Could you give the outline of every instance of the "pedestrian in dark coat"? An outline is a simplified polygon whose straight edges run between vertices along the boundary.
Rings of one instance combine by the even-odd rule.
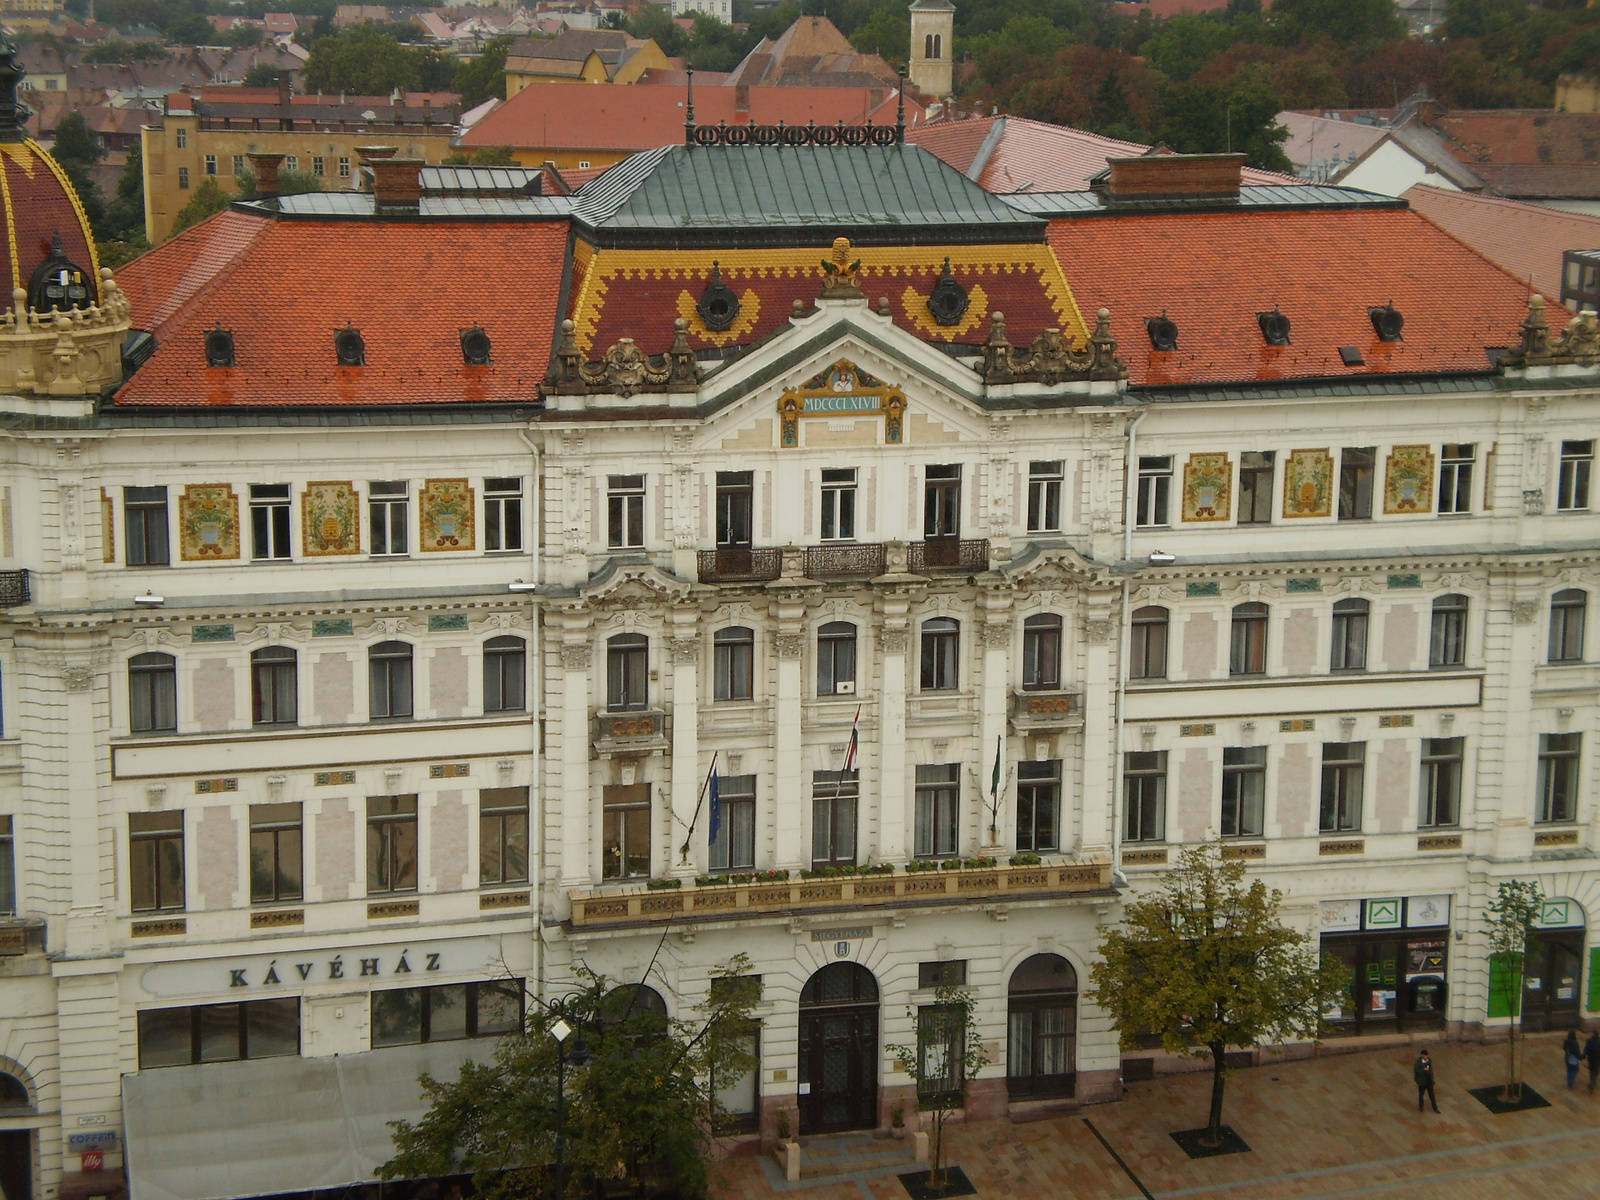
[[[1563,1060],[1566,1067],[1567,1081],[1568,1090],[1574,1089],[1580,1065],[1582,1061],[1582,1050],[1578,1039],[1577,1030],[1570,1030],[1562,1045]]]
[[[1583,1056],[1587,1064],[1589,1076],[1589,1091],[1592,1095],[1596,1090],[1597,1084],[1600,1080],[1600,1032],[1592,1031],[1584,1047]]]
[[[1438,1114],[1439,1110],[1435,1093],[1435,1078],[1433,1065],[1428,1051],[1424,1049],[1414,1063],[1413,1074],[1418,1090],[1418,1102],[1419,1112],[1423,1111],[1423,1100],[1425,1095],[1432,1104],[1433,1111]]]

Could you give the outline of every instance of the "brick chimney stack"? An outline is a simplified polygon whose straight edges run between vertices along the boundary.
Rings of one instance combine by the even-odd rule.
[[[280,166],[285,156],[283,154],[251,152],[247,156],[250,161],[255,178],[258,199],[276,199],[281,193]]]
[[[285,71],[280,71],[277,76],[278,96],[278,103],[281,108],[288,109],[291,104],[291,95],[290,74]]]
[[[1200,199],[1238,199],[1245,154],[1148,154],[1135,157],[1109,159],[1110,171],[1108,188],[1109,198],[1113,203]]]
[[[424,159],[392,157],[372,160],[367,164],[372,173],[374,198],[378,209],[401,209],[417,211],[421,195],[420,171],[425,163]]]

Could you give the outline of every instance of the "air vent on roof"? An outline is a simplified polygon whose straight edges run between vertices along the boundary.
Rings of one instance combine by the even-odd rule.
[[[698,311],[709,330],[720,332],[728,330],[737,318],[740,307],[738,296],[721,278],[719,262],[714,261],[712,276],[697,304]]]
[[[1274,311],[1258,313],[1258,322],[1267,345],[1274,346],[1290,346],[1291,323],[1289,317],[1275,308]]]
[[[1401,341],[1405,317],[1393,306],[1392,301],[1385,306],[1368,308],[1368,314],[1379,340],[1383,342],[1394,342]]]
[[[1177,324],[1168,317],[1164,309],[1161,316],[1156,318],[1147,318],[1145,322],[1152,347],[1155,351],[1173,351],[1177,349],[1179,332]]]
[[[207,367],[235,367],[235,344],[231,331],[223,330],[219,323],[215,329],[206,333],[204,340],[204,347]]]
[[[1357,366],[1364,365],[1364,358],[1360,349],[1352,346],[1340,346],[1338,351],[1344,366]]]
[[[364,341],[361,334],[348,324],[345,329],[336,331],[334,339],[338,365],[350,367],[364,365]]]
[[[940,326],[951,326],[959,323],[966,312],[970,302],[968,292],[954,277],[950,268],[950,260],[948,256],[944,259],[943,271],[930,294],[927,304],[930,312]]]
[[[486,332],[480,327],[476,325],[470,329],[462,331],[460,335],[462,352],[465,363],[469,365],[487,365],[491,363],[491,341]]]

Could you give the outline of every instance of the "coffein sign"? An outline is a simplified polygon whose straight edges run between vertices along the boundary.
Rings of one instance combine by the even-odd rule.
[[[478,938],[369,947],[308,951],[286,951],[277,955],[159,964],[145,970],[140,982],[148,994],[161,998],[217,994],[256,994],[280,990],[359,984],[395,985],[436,980],[443,975],[493,978],[505,973],[499,939]]]

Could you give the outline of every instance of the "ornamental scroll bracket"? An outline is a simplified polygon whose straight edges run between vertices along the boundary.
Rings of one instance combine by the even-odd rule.
[[[575,323],[570,319],[562,321],[561,338],[545,380],[545,391],[558,395],[613,394],[628,398],[639,392],[692,392],[698,390],[703,374],[688,340],[688,321],[680,317],[674,321],[675,332],[671,345],[664,355],[650,356],[630,338],[623,338],[611,346],[599,360],[590,363],[577,343]]]
[[[1562,332],[1553,337],[1545,313],[1546,302],[1543,296],[1534,294],[1529,297],[1527,315],[1520,328],[1518,344],[1508,349],[1500,359],[1501,365],[1507,367],[1568,364],[1593,365],[1600,360],[1600,317],[1593,309],[1585,309],[1568,321]]]
[[[1040,333],[1028,347],[1019,349],[1008,341],[1003,312],[992,312],[990,335],[983,347],[983,359],[979,370],[987,383],[1039,383],[1049,386],[1073,380],[1108,381],[1126,380],[1128,367],[1117,353],[1118,344],[1111,334],[1109,309],[1098,310],[1096,326],[1083,349],[1076,349],[1060,329],[1050,328]]]
[[[884,444],[897,445],[903,443],[906,397],[901,389],[878,379],[849,361],[841,359],[796,388],[785,391],[777,404],[781,429],[780,445],[784,448],[797,448],[799,444],[799,425],[802,418],[884,417]]]

